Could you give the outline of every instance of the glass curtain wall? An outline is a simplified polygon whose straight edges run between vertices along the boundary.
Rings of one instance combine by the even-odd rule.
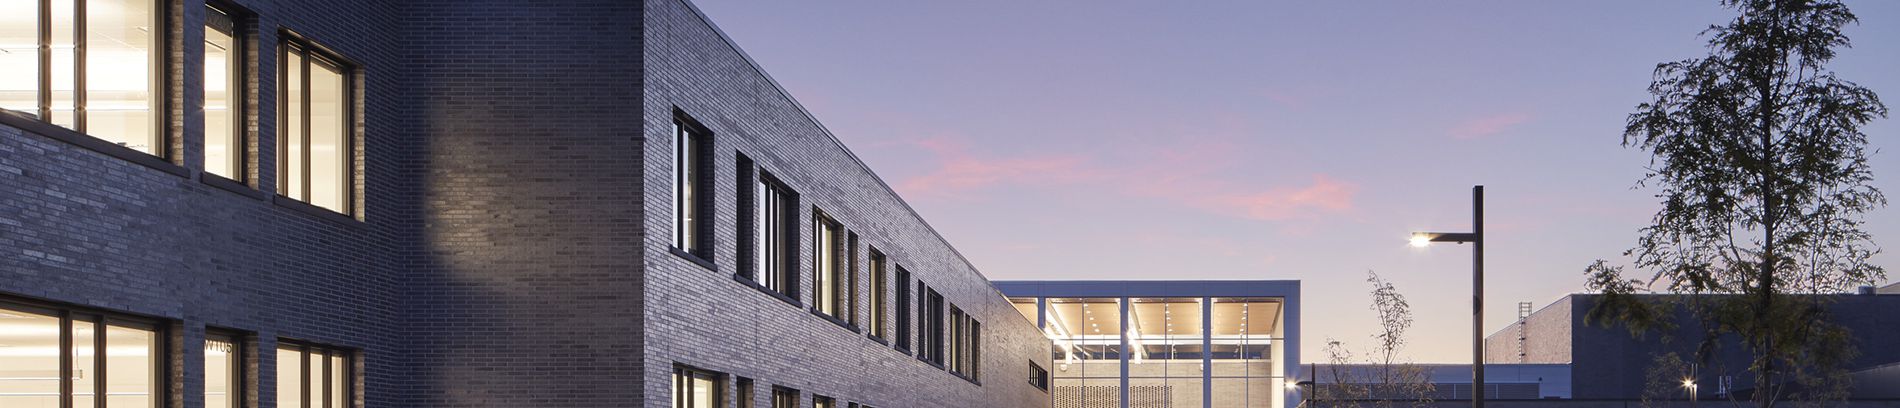
[[[1282,303],[1279,298],[1135,298],[1013,298],[1011,304],[1033,322],[1040,317],[1044,334],[1053,341],[1051,377],[1054,408],[1154,408],[1167,407],[1278,408],[1285,407],[1284,368],[1276,359],[1283,354]],[[1128,389],[1121,388],[1125,373]]]

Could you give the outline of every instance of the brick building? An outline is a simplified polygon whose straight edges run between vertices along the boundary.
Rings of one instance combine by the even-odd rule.
[[[1033,366],[1048,367],[1051,343],[913,210],[685,0],[528,2],[489,0],[21,0],[0,9],[0,195],[0,406],[13,407],[750,407],[1047,407],[1051,395],[1029,377]]]

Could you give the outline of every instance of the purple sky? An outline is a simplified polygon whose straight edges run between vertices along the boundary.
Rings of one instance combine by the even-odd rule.
[[[1655,63],[1705,55],[1701,29],[1733,18],[1714,1],[1464,2],[1196,2],[808,1],[698,0],[702,9],[992,279],[1296,279],[1304,281],[1304,356],[1312,362],[1329,336],[1364,349],[1375,326],[1364,275],[1374,269],[1407,293],[1417,319],[1408,355],[1419,362],[1469,361],[1469,248],[1460,246],[1408,247],[1404,238],[1412,230],[1468,230],[1470,185],[1487,185],[1487,334],[1515,321],[1517,301],[1540,307],[1581,288],[1583,267],[1598,257],[1619,262],[1657,207],[1649,191],[1633,190],[1648,156],[1619,146],[1624,119],[1645,97]],[[1850,1],[1862,22],[1846,31],[1857,42],[1831,66],[1841,75],[1875,90],[1900,110],[1900,1]],[[1900,196],[1900,160],[1890,152],[1873,158],[1879,189]],[[1878,242],[1900,242],[1900,208],[1867,217]],[[1876,148],[1894,148],[1900,125],[1885,119],[1868,128]],[[1887,254],[1875,260],[1890,267],[1900,256]]]

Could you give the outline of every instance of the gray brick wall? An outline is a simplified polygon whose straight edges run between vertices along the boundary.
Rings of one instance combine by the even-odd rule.
[[[679,0],[647,1],[646,68],[646,197],[647,230],[656,232],[646,237],[648,315],[646,381],[648,393],[665,393],[671,364],[681,363],[754,379],[760,392],[754,406],[767,406],[771,384],[800,389],[807,407],[813,393],[883,407],[1047,407],[1049,395],[1027,384],[1027,364],[1033,360],[1048,368],[1049,343],[995,288],[812,117],[722,37],[691,5]],[[813,292],[811,208],[820,208],[859,236],[860,244],[874,246],[983,324],[982,385],[974,384],[867,338],[733,280],[739,259],[735,154],[744,154],[798,192],[801,299],[808,306]],[[715,199],[713,270],[670,253],[671,206],[670,191],[671,117],[676,107],[714,132]],[[669,405],[657,398],[646,403],[650,408]],[[915,282],[893,283],[893,288],[915,288]],[[858,279],[859,293],[867,292],[866,279]],[[864,321],[868,305],[855,310]],[[868,251],[858,250],[861,265]]]
[[[274,408],[275,338],[284,337],[362,350],[363,407],[580,407],[667,406],[670,365],[684,363],[756,379],[760,405],[774,384],[819,394],[885,407],[1046,407],[1048,395],[1026,384],[1024,367],[1033,359],[1047,366],[1049,344],[973,268],[868,170],[681,0],[530,3],[496,0],[411,0],[383,2],[336,0],[234,0],[254,14],[248,124],[256,140],[244,188],[226,189],[202,174],[201,84],[202,0],[166,0],[171,23],[167,77],[172,155],[147,163],[83,146],[84,137],[29,124],[0,126],[0,293],[173,320],[173,407],[200,407],[202,340],[206,326],[251,330],[257,337],[251,399]],[[803,215],[815,204],[985,324],[981,385],[973,384],[732,280],[736,258],[734,152],[745,152],[799,190]],[[314,215],[276,198],[277,44],[286,29],[358,62],[357,220]],[[666,125],[676,105],[717,131],[714,269],[689,263],[667,251],[670,213]],[[810,251],[810,230],[802,230],[801,253]],[[801,273],[808,298],[812,273]]]

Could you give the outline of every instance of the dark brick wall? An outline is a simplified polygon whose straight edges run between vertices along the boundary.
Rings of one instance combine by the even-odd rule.
[[[413,98],[410,131],[423,135],[417,160],[421,247],[405,275],[404,324],[413,370],[413,407],[622,407],[639,405],[642,397],[641,332],[641,174],[640,9],[637,2],[600,0],[525,2],[509,0],[419,0],[404,3],[401,36],[410,73],[406,96]]]
[[[398,131],[397,103],[371,103],[359,108],[358,142],[369,146],[359,171],[360,222],[340,217],[321,217],[273,202],[275,162],[267,153],[255,167],[254,188],[222,189],[202,181],[201,91],[189,90],[200,85],[203,1],[167,0],[168,61],[163,81],[176,91],[167,96],[171,153],[151,167],[67,142],[85,136],[16,122],[0,125],[0,294],[172,319],[173,374],[185,379],[172,388],[172,406],[200,407],[203,348],[198,346],[207,325],[252,331],[259,349],[271,350],[280,336],[361,350],[366,366],[363,396],[369,406],[398,406],[398,295],[402,242],[409,241],[404,216],[412,197],[396,163],[405,161],[408,135]],[[356,73],[364,100],[393,101],[399,73],[393,36],[395,10],[386,4],[339,0],[237,0],[260,16],[251,28],[255,72],[275,72],[278,29],[296,30],[362,64]],[[253,102],[275,99],[275,75],[253,75],[261,90],[253,98],[250,119],[263,151],[275,152],[275,105]],[[266,350],[253,368],[260,374],[254,392],[276,388],[274,355]],[[261,407],[274,407],[267,395]]]
[[[681,0],[655,0],[646,2],[645,161],[646,230],[655,232],[645,237],[647,322],[645,386],[649,394],[664,395],[671,366],[678,363],[755,379],[759,393],[753,406],[767,406],[771,385],[801,389],[807,407],[813,393],[883,407],[1047,407],[1049,395],[1027,384],[1027,364],[1033,360],[1048,368],[1049,342],[981,275],[875,175],[731,44],[692,7]],[[860,245],[874,246],[983,324],[982,385],[972,383],[812,314],[811,208],[820,208],[859,236]],[[739,259],[735,154],[744,154],[797,191],[801,298],[805,306],[790,305],[734,280]],[[671,117],[677,107],[714,133],[714,250],[710,269],[670,252],[670,187]],[[868,304],[855,309],[861,323],[868,315]],[[663,399],[649,399],[647,407],[669,406]],[[893,283],[893,288],[915,288],[914,282]],[[865,279],[858,279],[859,293],[869,290]],[[860,266],[868,252],[859,248]]]

